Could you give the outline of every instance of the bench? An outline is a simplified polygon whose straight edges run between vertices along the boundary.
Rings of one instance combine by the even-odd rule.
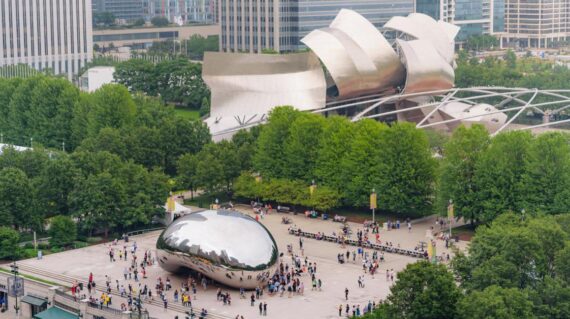
[[[282,206],[278,205],[280,206],[277,206],[277,212],[280,213],[288,213],[292,210],[291,209],[290,207]]]
[[[345,223],[347,220],[347,218],[345,216],[335,215],[333,219],[334,223],[335,222]]]

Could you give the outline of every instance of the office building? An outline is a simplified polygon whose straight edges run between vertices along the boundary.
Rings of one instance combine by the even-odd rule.
[[[353,0],[349,1],[327,0],[219,0],[218,9],[221,28],[220,46],[224,51],[237,52],[261,52],[265,50],[284,52],[296,51],[305,48],[300,40],[310,32],[316,29],[324,27],[330,24],[341,9],[348,9],[356,11],[367,19],[375,26],[379,28],[393,16],[406,15],[414,11],[414,0]]]
[[[219,26],[215,25],[187,25],[183,26],[172,26],[157,28],[146,27],[142,28],[131,28],[115,29],[93,30],[93,42],[101,48],[107,48],[111,46],[118,47],[122,47],[127,46],[133,49],[148,49],[154,42],[169,41],[176,41],[188,39],[194,35],[198,35],[206,37],[219,35]]]
[[[115,18],[124,22],[133,21],[140,18],[144,18],[143,4],[143,0],[93,0],[93,14],[108,12],[113,14]]]
[[[215,0],[143,0],[143,6],[145,15],[145,19],[149,20],[156,16],[163,16],[168,18],[170,22],[178,24],[197,23],[212,23],[216,20],[213,11],[215,7]]]
[[[416,12],[426,14],[437,20],[441,20],[461,27],[457,40],[458,42],[465,41],[468,37],[473,35],[490,34],[494,32],[494,22],[501,24],[503,17],[500,15],[505,12],[499,7],[494,11],[494,0],[416,0]],[[500,3],[505,0],[496,0]]]
[[[76,73],[92,58],[92,33],[91,0],[49,0],[39,1],[13,0],[11,1],[3,1],[0,7],[0,67],[7,65],[26,64],[38,70],[51,69],[54,74],[65,74],[71,80]]]
[[[547,48],[560,41],[566,41],[570,34],[570,2],[567,0],[553,0],[547,1],[525,0],[503,0],[505,5],[504,26],[504,33],[500,34],[502,46],[511,46],[539,48]]]

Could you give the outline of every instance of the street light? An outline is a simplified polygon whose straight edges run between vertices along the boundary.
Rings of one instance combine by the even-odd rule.
[[[17,317],[19,317],[19,312],[20,308],[18,306],[18,297],[19,293],[18,284],[19,267],[17,265],[15,259],[12,265],[10,265],[11,271],[14,275],[14,281],[12,287],[9,287],[12,289],[14,297],[15,297],[15,303],[14,307],[16,314]]]
[[[451,225],[454,218],[454,209],[453,200],[451,199],[449,199],[448,210],[449,232],[449,240],[451,240],[452,234],[452,227]]]

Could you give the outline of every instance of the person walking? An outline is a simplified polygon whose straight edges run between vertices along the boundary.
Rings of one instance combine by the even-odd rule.
[[[344,305],[340,304],[338,309],[339,313],[339,317],[341,317],[342,316],[343,306]]]
[[[349,291],[348,288],[345,288],[345,300],[348,300]]]
[[[266,316],[267,316],[267,303],[265,303],[267,302],[263,303],[263,315]]]
[[[259,315],[261,316],[263,312],[263,304],[261,301],[259,304]]]

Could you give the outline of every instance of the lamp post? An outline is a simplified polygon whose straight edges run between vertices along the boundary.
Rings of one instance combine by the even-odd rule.
[[[454,207],[452,199],[449,200],[448,208],[448,212],[449,228],[449,240],[451,240],[452,234],[452,226],[451,226],[453,218],[454,218]]]
[[[19,268],[17,265],[15,259],[12,265],[10,265],[11,271],[14,275],[14,281],[12,287],[9,287],[13,290],[13,294],[15,298],[15,303],[14,307],[16,314],[17,317],[19,317],[19,312],[20,308],[18,305],[18,297],[19,291],[18,287],[19,281],[18,283]]]

